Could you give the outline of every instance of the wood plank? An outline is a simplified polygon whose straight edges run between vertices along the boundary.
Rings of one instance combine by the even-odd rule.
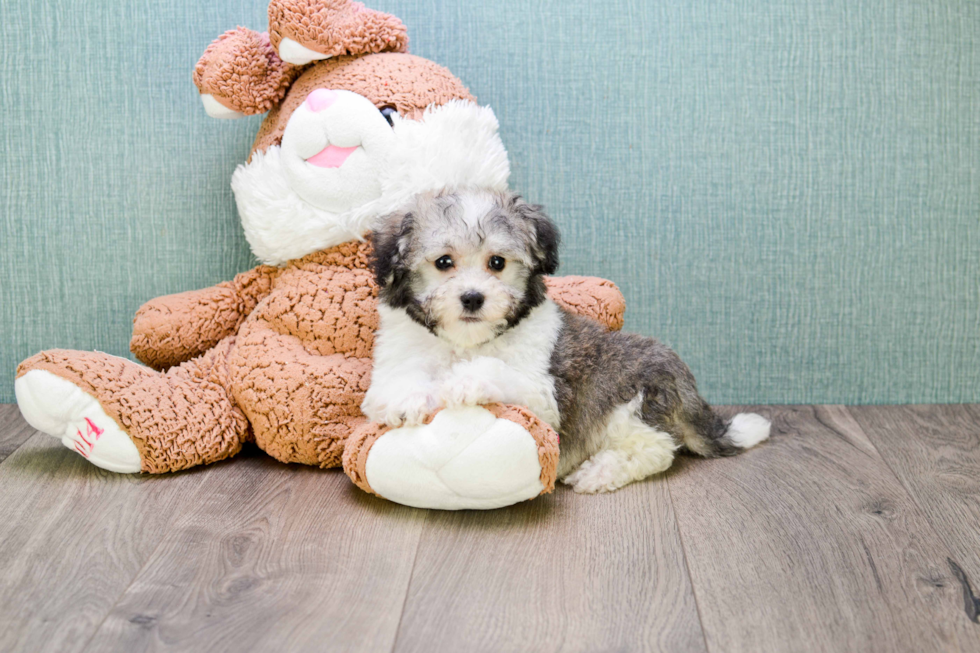
[[[712,460],[686,459],[667,475],[708,647],[711,651],[933,651],[980,650],[980,630],[964,616],[961,592],[947,565],[948,549],[845,409],[838,407],[776,407],[759,411],[773,417],[774,439],[736,458]]]
[[[188,496],[168,535],[89,644],[88,650],[152,651],[167,650],[235,651],[390,650],[401,613],[425,513],[377,499],[357,490],[341,471],[279,464],[267,457],[255,457],[216,469],[195,495]]]
[[[436,651],[705,651],[705,647],[665,484],[653,479],[610,495],[580,496],[561,486],[555,494],[509,508],[487,512],[430,513],[423,534],[395,651]]]
[[[0,463],[4,460],[36,432],[22,417],[16,404],[0,404]]]
[[[953,406],[872,406],[849,408],[850,412],[912,497],[916,500],[951,553],[951,569],[960,568],[963,576],[961,586],[967,596],[980,592],[980,406],[957,405]],[[975,597],[971,600],[964,599],[964,611],[977,621],[977,603]]]
[[[0,465],[0,586],[0,620],[0,651],[77,651],[82,649],[116,600],[134,578],[168,529],[174,511],[183,509],[186,498],[205,476],[206,472],[191,472],[163,477],[113,474],[99,469],[49,436],[38,432]]]

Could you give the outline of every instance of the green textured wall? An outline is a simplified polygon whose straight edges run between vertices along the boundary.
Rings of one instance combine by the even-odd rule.
[[[581,0],[559,2],[368,0],[369,5],[397,13],[409,27],[413,51],[448,66],[497,112],[513,164],[513,186],[548,207],[565,232],[564,273],[592,273],[616,280],[628,298],[628,328],[661,337],[685,357],[713,402],[980,402],[980,3],[964,1],[830,0],[764,2]],[[211,39],[238,24],[265,29],[265,8],[261,0],[174,0],[158,3],[35,0],[0,4],[4,38],[0,46],[0,145],[3,155],[0,231],[0,401],[11,401],[16,362],[42,348],[71,347],[127,355],[132,313],[146,298],[217,283],[252,265],[227,183],[234,168],[246,155],[260,118],[223,123],[205,117],[190,79],[193,64]]]

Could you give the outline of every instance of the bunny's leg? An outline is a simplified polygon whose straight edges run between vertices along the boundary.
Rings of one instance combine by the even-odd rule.
[[[360,406],[370,381],[371,359],[342,353],[319,354],[294,335],[280,333],[261,320],[248,322],[238,337],[236,347],[230,359],[236,403],[241,406],[252,425],[257,446],[281,462],[306,464],[327,468],[340,466],[344,447],[349,434],[365,421]]]
[[[200,356],[162,373],[157,372],[125,359],[98,352],[51,350],[39,353],[20,364],[15,389],[21,411],[32,426],[55,437],[99,467],[120,473],[176,471],[234,456],[251,434],[244,414],[234,403],[230,392],[227,358],[234,345],[234,337],[228,337]]]

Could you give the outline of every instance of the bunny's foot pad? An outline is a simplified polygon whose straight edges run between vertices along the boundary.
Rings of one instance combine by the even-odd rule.
[[[395,502],[415,507],[451,510],[500,508],[553,491],[558,459],[558,435],[524,407],[495,405],[442,409],[427,424],[413,427],[392,428],[372,423],[362,426],[349,439],[344,452],[344,469],[354,482],[364,490]]]

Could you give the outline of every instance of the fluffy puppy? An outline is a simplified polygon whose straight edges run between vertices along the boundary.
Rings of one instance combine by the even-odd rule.
[[[380,326],[375,343],[373,380],[362,407],[368,418],[394,426],[415,425],[440,408],[500,402],[527,406],[560,433],[559,477],[579,492],[607,492],[668,469],[679,448],[707,457],[732,455],[769,437],[770,423],[759,415],[742,413],[725,423],[699,395],[691,371],[674,352],[654,339],[607,330],[596,322],[564,311],[548,298],[542,277],[558,269],[559,232],[538,206],[528,204],[515,194],[468,190],[460,193],[419,196],[402,212],[386,217],[374,234],[374,269],[380,290]]]

